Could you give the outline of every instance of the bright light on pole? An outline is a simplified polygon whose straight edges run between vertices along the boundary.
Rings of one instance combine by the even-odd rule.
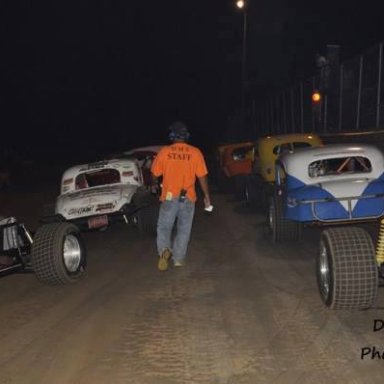
[[[236,2],[236,6],[240,9],[243,9],[245,6],[245,1],[241,0],[239,0]]]
[[[319,103],[321,100],[321,96],[320,92],[316,90],[316,92],[315,90],[312,94],[312,102],[317,103]]]

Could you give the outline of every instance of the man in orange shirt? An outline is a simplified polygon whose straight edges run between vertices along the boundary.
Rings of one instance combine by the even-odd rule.
[[[208,172],[204,158],[199,149],[187,143],[190,135],[185,124],[181,122],[175,122],[170,127],[170,139],[173,143],[162,148],[156,157],[151,168],[154,183],[162,176],[162,187],[160,199],[161,203],[157,227],[157,248],[159,256],[158,265],[159,270],[164,271],[168,269],[168,261],[172,258],[175,267],[179,267],[183,265],[185,259],[193,221],[196,198],[195,183],[197,178],[204,196],[205,209],[211,207],[207,177]],[[172,231],[176,220],[176,234],[172,244]]]

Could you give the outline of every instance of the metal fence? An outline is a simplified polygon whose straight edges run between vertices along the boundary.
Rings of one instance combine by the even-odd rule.
[[[318,71],[316,75],[276,94],[272,95],[261,105],[255,105],[248,109],[248,123],[246,137],[253,138],[268,134],[278,134],[298,132],[315,132],[321,134],[344,132],[357,132],[384,128],[383,42],[365,51],[359,56],[340,64],[337,60],[332,60],[332,55],[326,58],[325,64]],[[320,104],[314,107],[311,96],[314,90],[319,90],[322,97]]]

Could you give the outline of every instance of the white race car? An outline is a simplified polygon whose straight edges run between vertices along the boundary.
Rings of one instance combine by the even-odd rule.
[[[158,198],[151,194],[148,188],[144,185],[142,171],[136,159],[113,159],[98,162],[74,166],[65,171],[62,177],[60,195],[56,198],[55,214],[66,221],[72,222],[84,229],[100,229],[108,227],[112,222],[124,220],[128,224],[136,224],[142,232],[155,233],[156,229],[158,210]]]
[[[108,156],[108,158],[119,158],[123,159],[127,158],[132,159],[136,159],[142,171],[144,184],[147,186],[151,186],[151,174],[150,170],[154,159],[157,155],[164,145],[154,145],[148,146],[135,148],[128,151],[116,153]]]

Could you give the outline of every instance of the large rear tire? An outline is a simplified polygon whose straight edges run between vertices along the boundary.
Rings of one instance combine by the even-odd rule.
[[[316,269],[318,286],[320,295],[325,305],[332,309],[366,309],[371,307],[376,300],[378,288],[378,269],[375,257],[375,251],[371,237],[364,229],[357,227],[341,227],[324,230],[320,240],[320,248],[316,263]]]
[[[31,259],[32,267],[38,280],[51,285],[66,284],[72,283],[77,281],[84,275],[86,264],[86,253],[84,243],[81,237],[79,229],[75,225],[65,222],[53,223],[44,225],[38,228],[34,236],[31,254]]]
[[[271,200],[268,216],[268,222],[273,241],[275,242],[288,241],[299,241],[302,237],[302,224],[285,218],[284,215],[284,209],[282,199],[280,196],[274,196]]]

